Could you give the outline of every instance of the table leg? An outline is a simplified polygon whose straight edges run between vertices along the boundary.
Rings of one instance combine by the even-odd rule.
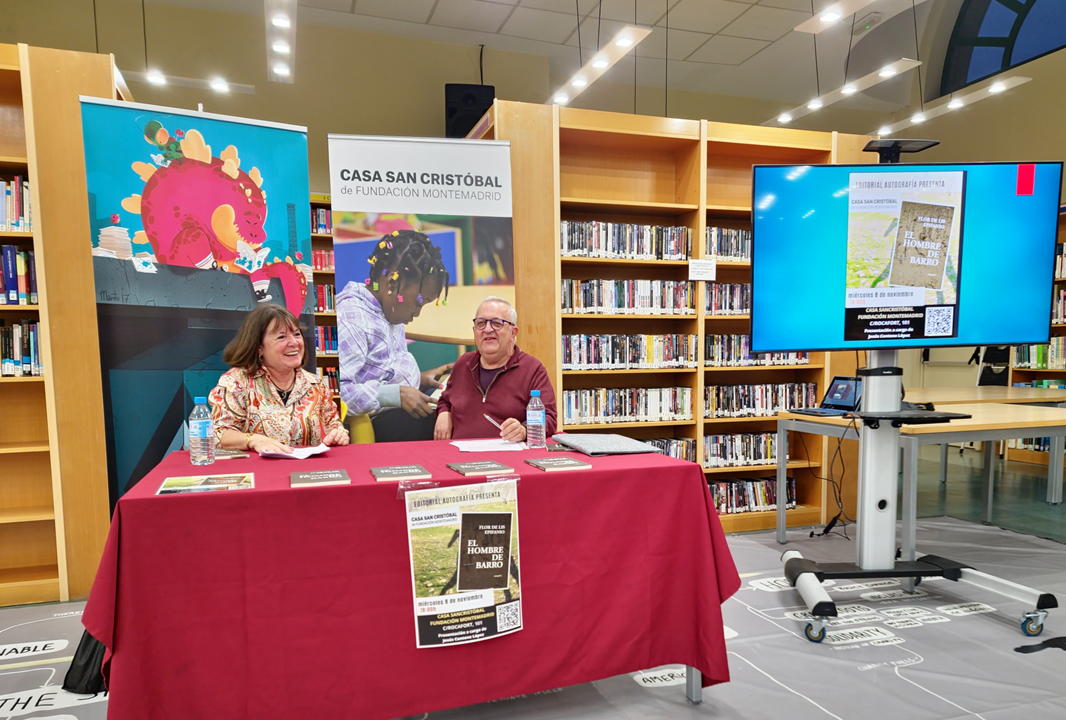
[[[776,515],[777,543],[786,544],[786,534],[787,520],[786,516],[787,506],[787,481],[788,433],[785,421],[779,419],[777,433],[777,462],[776,495],[777,504]]]
[[[993,507],[994,473],[994,465],[995,461],[994,448],[994,442],[985,440],[982,444],[983,446],[984,464],[982,475],[983,479],[982,508],[982,521],[986,524],[991,524]]]
[[[1048,504],[1060,504],[1063,500],[1063,463],[1064,447],[1066,447],[1066,437],[1060,435],[1050,437],[1051,443],[1049,457],[1047,500]]]
[[[948,454],[949,445],[946,443],[940,445],[940,483],[946,483],[947,481]]]
[[[686,697],[692,704],[700,704],[702,701],[702,677],[700,671],[691,666],[686,666]]]

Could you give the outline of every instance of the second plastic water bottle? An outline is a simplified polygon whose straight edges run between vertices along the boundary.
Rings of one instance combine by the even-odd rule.
[[[526,427],[527,433],[526,444],[531,449],[542,449],[546,448],[545,426],[546,418],[544,405],[540,398],[540,390],[531,390],[531,397],[526,410]]]
[[[194,399],[194,407],[188,421],[189,435],[190,458],[193,465],[208,465],[214,463],[214,445],[215,441],[211,414],[206,397],[199,396]]]

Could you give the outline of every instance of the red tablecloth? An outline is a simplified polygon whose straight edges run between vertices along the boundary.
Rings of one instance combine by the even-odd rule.
[[[585,682],[671,663],[691,665],[702,671],[705,686],[729,680],[720,604],[739,588],[739,578],[699,466],[658,455],[593,457],[591,470],[545,473],[522,462],[545,452],[463,453],[446,443],[352,445],[303,461],[252,458],[217,461],[209,472],[255,472],[255,489],[155,497],[165,477],[206,473],[190,465],[187,453],[173,453],[119,501],[96,579],[82,620],[87,630],[109,648],[109,718],[224,718],[234,720],[249,718],[393,718]],[[416,649],[405,510],[395,482],[374,482],[368,467],[420,463],[443,484],[477,483],[446,468],[446,462],[494,459],[515,468],[521,477],[518,496],[523,630],[469,645]],[[343,468],[351,475],[352,485],[289,489],[289,472]]]

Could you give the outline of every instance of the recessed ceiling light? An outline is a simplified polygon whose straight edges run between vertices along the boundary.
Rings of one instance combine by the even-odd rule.
[[[777,119],[781,123],[785,124],[791,121],[792,117],[788,113],[784,113],[779,115]]]
[[[161,72],[157,71],[152,71],[147,74],[147,78],[148,82],[157,85],[166,85],[166,78]]]
[[[925,118],[924,114],[920,113],[916,113],[916,114],[912,116],[911,121],[912,123],[916,124],[924,122],[926,118]]]
[[[887,126],[882,126],[877,132],[878,135],[887,135],[892,133],[891,128]]]
[[[850,85],[845,85],[847,86],[842,87],[840,91],[842,95],[849,95],[853,94],[857,91],[855,87]]]
[[[813,110],[820,109],[822,106],[822,102],[817,99],[808,102],[807,108]]]
[[[569,99],[567,95],[563,93],[560,93],[554,96],[553,101],[558,104],[565,104]]]
[[[948,103],[947,108],[950,109],[957,109],[963,107],[963,101],[960,99],[953,99]]]
[[[276,52],[280,54],[289,54],[291,50],[289,44],[283,41],[277,41],[272,45],[272,49]]]
[[[289,18],[285,15],[281,14],[273,17],[272,23],[275,27],[284,28],[289,28],[291,25]]]
[[[592,62],[592,65],[594,68],[601,69],[608,67],[609,63],[607,59],[603,58],[599,58]]]
[[[840,19],[841,16],[837,13],[833,12],[827,12],[820,17],[820,20],[825,23],[831,23],[835,22]]]
[[[210,82],[210,88],[218,92],[229,92],[229,86],[227,82],[221,79],[215,79]]]
[[[879,77],[886,78],[894,76],[896,74],[896,70],[892,66],[887,66],[879,72]]]
[[[633,44],[633,40],[628,37],[621,37],[616,40],[615,45],[619,47],[628,47]]]
[[[583,87],[587,85],[587,81],[583,78],[576,78],[572,81],[571,85],[575,87]]]
[[[996,82],[988,88],[990,93],[998,93],[1003,92],[1006,88],[1004,84],[1000,82]]]
[[[277,63],[273,68],[274,73],[280,76],[289,76],[290,72],[288,65],[281,63]]]

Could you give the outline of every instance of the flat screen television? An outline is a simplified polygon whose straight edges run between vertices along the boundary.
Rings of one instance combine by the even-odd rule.
[[[1055,250],[1063,166],[1061,162],[1024,163],[754,166],[751,347],[756,352],[877,349],[1046,343],[1049,339]]]

